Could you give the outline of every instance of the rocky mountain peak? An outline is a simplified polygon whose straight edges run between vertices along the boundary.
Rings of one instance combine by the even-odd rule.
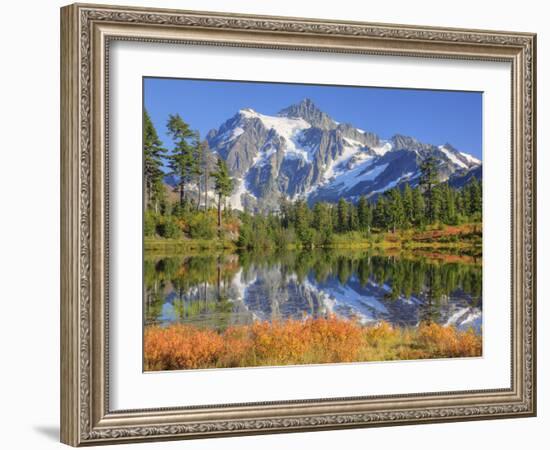
[[[389,189],[408,183],[414,186],[418,183],[421,163],[429,154],[437,158],[440,181],[452,178],[456,185],[481,174],[481,162],[471,155],[458,151],[449,144],[438,146],[423,142],[414,137],[397,134],[389,140],[382,139],[374,133],[360,129],[349,123],[335,121],[308,98],[282,109],[276,116],[267,115],[249,108],[240,109],[236,114],[206,136],[212,152],[224,159],[234,180],[235,188],[229,200],[233,208],[263,211],[277,210],[281,196],[293,199],[303,198],[312,203],[318,201],[336,202],[341,198],[356,202],[362,194],[372,199]]]
[[[252,114],[256,114],[256,111],[253,109],[249,107],[247,108],[240,109],[238,114],[243,116],[247,117]]]
[[[418,140],[413,137],[400,134],[395,134],[391,139],[392,144],[394,149],[402,149],[414,147],[418,146],[420,144]]]
[[[327,130],[333,128],[337,125],[332,118],[318,108],[311,99],[306,98],[298,103],[289,106],[281,110],[278,114],[279,117],[302,118],[313,126],[319,128]]]

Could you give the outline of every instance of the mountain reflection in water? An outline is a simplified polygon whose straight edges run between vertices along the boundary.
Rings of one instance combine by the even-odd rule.
[[[482,267],[474,262],[463,262],[456,258],[449,262],[402,256],[390,256],[329,250],[307,250],[262,254],[252,253],[230,254],[198,254],[190,256],[147,257],[144,266],[145,288],[145,324],[186,323],[221,331],[231,325],[251,323],[256,320],[269,321],[292,319],[300,320],[309,317],[322,317],[332,314],[370,324],[384,320],[396,326],[415,326],[422,321],[431,321],[445,325],[454,325],[460,329],[474,328],[479,334],[482,321]]]

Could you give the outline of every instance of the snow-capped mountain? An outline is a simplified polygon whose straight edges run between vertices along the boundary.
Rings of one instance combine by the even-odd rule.
[[[418,182],[421,162],[432,153],[438,161],[439,180],[443,181],[451,178],[466,177],[471,171],[475,177],[480,170],[481,162],[469,154],[457,150],[449,144],[435,145],[420,142],[412,137],[397,135],[386,141],[375,134],[336,121],[316,107],[312,100],[307,99],[281,110],[276,116],[265,115],[251,109],[242,109],[218,128],[209,132],[207,138],[210,148],[225,160],[235,181],[235,188],[230,200],[233,208],[240,209],[246,208],[264,210],[277,208],[281,196],[293,199],[304,198],[310,202],[319,201],[336,201],[342,197],[353,202],[363,195],[370,197],[407,182],[413,185]]]

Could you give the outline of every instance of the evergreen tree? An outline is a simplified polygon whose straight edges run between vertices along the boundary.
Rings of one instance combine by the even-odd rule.
[[[200,133],[197,131],[195,134],[195,138],[193,144],[193,163],[190,168],[192,177],[195,179],[195,183],[197,187],[197,210],[199,210],[201,205],[201,201],[203,184],[203,176],[205,172],[204,161],[205,163],[205,148],[203,144],[200,139]]]
[[[455,193],[453,189],[446,183],[443,186],[443,195],[444,217],[444,221],[448,224],[457,224],[457,214],[455,204]]]
[[[460,194],[463,211],[464,216],[469,217],[471,213],[471,209],[470,192],[468,186],[467,186],[462,189]]]
[[[349,202],[348,207],[348,229],[351,231],[355,231],[359,229],[359,226],[358,211],[354,204]]]
[[[425,224],[425,202],[421,191],[419,187],[416,187],[413,191],[413,223],[418,226]]]
[[[405,219],[408,224],[414,224],[414,205],[413,192],[409,184],[407,183],[404,188],[403,193],[403,205],[404,209]]]
[[[173,175],[177,180],[176,188],[179,192],[180,206],[184,206],[185,200],[185,184],[191,181],[193,174],[193,169],[195,165],[194,154],[194,149],[191,140],[195,137],[195,133],[191,131],[188,124],[177,114],[174,115],[169,115],[169,119],[167,125],[168,131],[174,141],[175,146],[168,158],[170,170],[170,175]]]
[[[304,200],[298,200],[295,204],[295,213],[294,217],[295,221],[295,228],[298,235],[302,241],[306,240],[309,236],[307,237],[310,226],[310,211],[307,204]]]
[[[437,162],[434,156],[431,153],[422,163],[420,167],[421,172],[420,181],[420,185],[423,189],[426,200],[426,214],[429,222],[434,222],[436,219],[436,213],[434,201],[434,186],[438,183],[437,174]]]
[[[216,171],[210,174],[215,179],[215,190],[218,196],[218,229],[221,235],[222,218],[221,207],[223,201],[226,197],[230,195],[233,189],[233,181],[229,174],[229,171],[227,167],[226,163],[222,158],[218,158]]]
[[[392,229],[395,234],[397,229],[402,227],[405,221],[405,212],[401,195],[399,188],[394,188],[389,191],[388,197],[389,199],[387,212],[388,224]]]
[[[359,226],[362,231],[370,232],[370,228],[372,223],[372,210],[368,201],[364,195],[362,195],[359,200],[357,208],[358,218],[359,222]]]
[[[197,210],[200,210],[201,201],[202,193],[202,181],[203,169],[202,165],[203,157],[203,149],[202,144],[200,140],[200,135],[197,130],[193,144],[193,164],[191,168],[191,175],[197,188],[197,202],[196,206]]]
[[[204,185],[203,183],[204,191],[204,209],[208,211],[208,193],[210,189],[210,183],[209,176],[212,169],[213,171],[213,156],[209,146],[208,141],[204,140],[201,144],[202,148],[202,160],[201,164],[202,168]]]
[[[342,233],[348,231],[349,227],[348,208],[348,204],[344,198],[340,198],[337,205],[337,227],[338,231]]]
[[[314,205],[313,212],[313,221],[312,223],[314,227],[319,233],[321,235],[321,239],[325,242],[327,242],[331,235],[333,230],[331,212],[330,205],[323,202],[319,202]]]
[[[455,209],[458,217],[463,217],[466,215],[464,209],[463,198],[462,194],[460,191],[456,192],[455,193]]]
[[[482,211],[482,191],[481,186],[477,179],[474,176],[469,183],[467,187],[468,187],[469,197],[470,215],[481,215]]]
[[[282,194],[279,204],[279,214],[281,218],[282,226],[287,229],[294,223],[293,210],[293,206],[291,202]]]
[[[162,200],[164,191],[163,180],[164,173],[162,169],[163,159],[166,151],[162,146],[162,142],[159,138],[153,123],[147,111],[144,108],[143,117],[143,141],[144,163],[144,182],[145,186],[144,193],[144,209],[150,206],[151,201],[154,203],[155,211],[158,212],[158,203]]]
[[[431,213],[432,214],[428,213],[429,222],[432,223],[439,221],[443,219],[443,214],[444,202],[442,188],[441,184],[436,186],[432,187],[431,192]],[[426,202],[428,204],[428,198]]]
[[[388,223],[387,219],[386,202],[384,196],[380,196],[377,200],[373,213],[373,222],[375,226],[385,229],[387,229]]]
[[[338,209],[337,204],[335,205],[331,205],[330,211],[331,213],[331,221],[333,226],[333,230],[336,232],[339,232],[338,221]]]

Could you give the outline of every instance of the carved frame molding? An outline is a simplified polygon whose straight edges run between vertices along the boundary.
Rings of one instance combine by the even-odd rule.
[[[61,9],[61,90],[62,244],[61,417],[61,439],[73,446],[134,441],[318,430],[327,429],[528,416],[536,415],[536,347],[535,324],[536,249],[535,170],[536,38],[534,34],[287,18],[75,4]],[[417,57],[509,61],[512,68],[512,281],[512,385],[510,389],[312,400],[131,411],[110,411],[108,391],[108,170],[108,78],[109,44],[114,40],[128,40],[295,50],[413,56]]]

